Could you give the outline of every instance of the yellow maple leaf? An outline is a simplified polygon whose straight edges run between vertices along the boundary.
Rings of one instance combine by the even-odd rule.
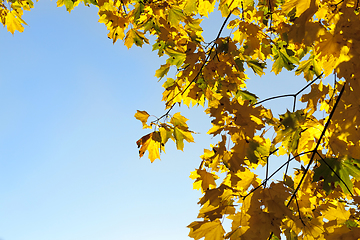
[[[145,111],[141,111],[137,110],[137,113],[135,113],[134,117],[142,122],[143,126],[143,128],[151,128],[151,124],[150,127],[147,123],[148,118],[150,115]]]
[[[338,225],[340,225],[346,222],[349,218],[351,214],[350,215],[350,211],[345,209],[345,205],[346,204],[338,202],[336,207],[331,207],[327,209],[328,210],[321,212],[323,213],[323,217],[330,221],[335,220],[336,220]]]
[[[5,25],[7,26],[7,30],[13,34],[16,30],[20,32],[24,32],[24,28],[22,24],[26,24],[27,25],[25,21],[21,19],[22,12],[23,11],[18,9],[17,11],[20,11],[20,14],[17,12],[13,10],[7,13],[5,20]]]
[[[160,132],[156,131],[146,135],[139,139],[136,143],[139,149],[139,154],[140,158],[141,158],[147,150],[149,152],[149,156],[148,156],[151,162],[154,162],[155,159],[160,159],[160,155],[161,143],[161,139]]]
[[[283,12],[288,13],[294,8],[296,8],[296,17],[298,17],[309,8],[312,1],[315,1],[313,0],[287,0],[281,7]]]
[[[220,240],[224,239],[224,234],[225,232],[219,219],[214,220],[216,221],[196,221],[187,226],[190,230],[189,237],[191,237],[197,240],[202,238],[205,237],[205,240]]]
[[[194,189],[200,189],[201,187],[201,191],[204,192],[209,189],[216,187],[216,185],[215,180],[218,179],[218,176],[212,173],[207,172],[206,170],[196,169],[196,171],[191,172],[190,178],[195,179],[196,179],[193,186],[194,186]]]

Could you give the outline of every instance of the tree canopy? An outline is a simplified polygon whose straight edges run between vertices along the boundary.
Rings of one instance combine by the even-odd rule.
[[[215,240],[226,239],[279,239],[285,235],[287,239],[358,239],[360,235],[359,221],[360,213],[360,134],[359,75],[360,63],[357,59],[359,55],[360,29],[359,0],[208,0],[82,0],[57,0],[57,6],[65,6],[69,12],[81,3],[98,7],[99,22],[104,23],[109,31],[108,36],[114,43],[121,39],[128,48],[149,44],[151,35],[153,50],[166,59],[154,75],[163,81],[165,112],[160,117],[152,119],[146,111],[137,111],[135,116],[149,132],[137,141],[140,158],[147,153],[151,163],[159,158],[170,138],[174,141],[177,149],[184,150],[184,142],[194,142],[195,129],[189,129],[186,117],[172,111],[175,105],[203,106],[211,121],[212,127],[207,133],[221,140],[203,151],[198,168],[189,175],[194,181],[194,189],[198,189],[204,194],[198,203],[201,207],[198,216],[199,220],[189,224],[189,236],[195,239]],[[259,100],[255,92],[248,92],[246,85],[249,70],[262,77],[268,64],[276,75],[284,70],[291,71],[304,78],[304,87],[296,92]],[[24,31],[23,11],[33,8],[32,0],[14,0],[0,2],[0,20],[10,33]],[[212,11],[220,11],[223,17],[223,23],[214,39],[208,43],[204,41],[200,24]],[[277,98],[290,98],[294,107],[278,116],[273,116],[271,109],[262,104]],[[268,171],[272,160],[283,161],[282,165],[274,172]],[[260,179],[253,171],[259,167],[266,168],[266,178]],[[227,233],[222,225],[224,221],[231,221],[231,229]],[[283,172],[283,178],[273,181],[269,180],[278,172]],[[324,79],[330,76],[334,78],[333,84],[325,83]],[[221,35],[226,27],[232,32],[227,36]],[[299,109],[296,104],[299,100],[307,106]],[[290,169],[289,164],[297,163],[298,168]],[[176,73],[172,76],[170,69],[174,69]]]

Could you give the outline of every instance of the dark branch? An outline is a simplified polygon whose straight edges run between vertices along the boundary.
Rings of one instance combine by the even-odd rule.
[[[288,207],[294,198],[301,185],[304,180],[306,175],[308,172],[310,168],[310,165],[313,163],[315,155],[323,137],[324,136],[327,129],[330,124],[331,119],[334,114],[335,111],[339,102],[344,91],[346,82],[344,82],[344,84],[341,90],[334,106],[329,116],[328,121],[327,121],[321,134],[314,149],[313,149],[311,158],[300,181],[294,192],[286,206]]]
[[[345,186],[351,195],[353,198],[354,196],[353,194],[347,185],[343,180],[335,171],[325,160],[318,152],[316,152],[317,154],[321,159],[329,168],[339,179]]]

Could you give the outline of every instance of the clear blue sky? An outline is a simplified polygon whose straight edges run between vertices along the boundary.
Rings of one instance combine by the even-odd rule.
[[[195,135],[195,144],[185,144],[185,152],[176,151],[171,142],[167,147],[167,153],[162,155],[162,160],[152,163],[145,157],[139,160],[136,140],[149,132],[141,129],[141,123],[133,117],[137,109],[161,116],[164,112],[164,105],[161,101],[162,85],[154,76],[154,72],[166,60],[160,58],[148,47],[127,49],[120,41],[114,45],[107,37],[106,27],[98,22],[97,9],[79,6],[70,14],[63,8],[56,8],[56,1],[42,1],[35,3],[35,9],[25,13],[24,18],[28,25],[23,33],[16,32],[14,36],[5,29],[0,30],[0,112],[0,240],[170,240],[188,239],[188,230],[186,226],[196,219],[198,208],[197,203],[200,193],[192,188],[192,181],[188,176],[200,163],[200,156],[213,140],[205,134],[211,123],[201,108],[181,109],[183,115],[189,118],[189,127],[200,134]],[[249,87],[253,89],[263,86],[258,95],[263,98],[279,94],[295,92],[305,84],[304,80],[298,81],[293,79],[294,73],[277,76],[272,75],[249,81]],[[222,24],[217,20],[203,25],[207,30],[205,36],[210,40],[216,36],[216,27]],[[282,104],[276,103],[283,113],[292,107],[292,98]],[[274,88],[270,93],[269,86]]]

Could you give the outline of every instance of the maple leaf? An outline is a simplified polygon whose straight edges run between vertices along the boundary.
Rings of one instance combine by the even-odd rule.
[[[168,12],[168,20],[171,26],[177,26],[181,20],[185,17],[183,12],[181,8],[177,7],[172,7]]]
[[[328,195],[336,186],[340,186],[344,192],[350,194],[353,190],[353,185],[350,176],[356,177],[355,178],[360,180],[360,160],[346,157],[342,158],[325,158],[321,161],[319,166],[314,169],[314,181],[318,181],[323,179],[324,183],[323,184],[323,188]]]
[[[151,162],[155,162],[153,161],[160,158],[160,153],[159,149],[161,149],[161,137],[160,132],[156,131],[146,135],[139,139],[136,143],[139,149],[139,154],[140,158],[141,158],[147,150],[149,153],[149,158]]]
[[[272,67],[272,70],[276,75],[280,73],[282,69],[283,68],[284,68],[290,71],[294,69],[295,68],[295,64],[299,64],[299,60],[294,56],[294,52],[293,51],[280,46],[278,50],[278,48],[273,48],[274,54],[274,60],[275,60]]]
[[[196,221],[187,226],[190,230],[189,237],[191,237],[197,240],[202,238],[205,237],[205,240],[222,240],[225,232],[223,228],[219,219],[214,220],[216,221]]]
[[[277,131],[277,135],[272,143],[277,144],[278,142],[282,142],[282,145],[286,148],[288,152],[292,152],[296,150],[301,136],[301,134],[304,130],[301,126],[304,122],[306,118],[305,114],[304,114],[303,110],[299,110],[294,113],[287,111],[284,115],[280,115],[281,125],[283,126],[282,129]]]
[[[141,47],[144,43],[149,43],[148,39],[143,35],[145,34],[139,31],[134,29],[131,29],[127,32],[124,43],[128,48],[129,49],[134,44]]]
[[[246,61],[247,65],[255,72],[253,73],[259,74],[257,75],[261,76],[265,74],[264,72],[264,68],[266,68],[266,64],[265,62],[261,62],[254,60],[250,60]]]
[[[312,1],[313,0],[288,0],[281,6],[282,10],[286,13],[289,13],[294,7],[296,10],[296,17],[298,17],[309,8]]]
[[[187,119],[184,117],[183,117],[179,112],[174,114],[170,121],[170,123],[172,123],[174,127],[173,135],[176,143],[177,149],[182,150],[183,150],[184,146],[183,140],[184,141],[185,140],[188,142],[194,142],[194,139],[192,135],[193,132],[189,130],[188,131],[188,127],[186,123]]]
[[[65,5],[66,9],[69,13],[78,5],[80,1],[74,0],[75,1],[71,0],[58,0],[57,3],[57,7],[60,7]]]
[[[346,204],[338,202],[336,208],[332,207],[329,208],[325,211],[323,211],[323,217],[330,221],[335,220],[336,220],[338,225],[342,225],[343,224],[349,219],[350,215],[351,215],[349,211],[345,209],[345,205]]]
[[[166,47],[165,52],[171,57],[167,59],[167,63],[171,65],[174,65],[179,68],[182,65],[186,58],[186,54],[183,53]]]
[[[21,19],[21,15],[17,12],[13,10],[9,12],[8,12],[5,19],[5,23],[7,26],[7,30],[13,34],[16,30],[20,32],[23,32],[24,30],[23,24],[27,25],[25,21]]]
[[[151,124],[150,126],[148,125],[147,124],[148,117],[151,116],[145,111],[141,111],[137,110],[137,112],[134,116],[134,117],[142,122],[143,126],[143,128],[151,128]]]
[[[170,64],[163,64],[165,65],[161,65],[161,66],[157,71],[156,69],[155,76],[156,77],[161,79],[169,72],[170,66]]]
[[[215,180],[219,178],[215,175],[215,174],[207,172],[206,170],[196,169],[196,171],[192,172],[191,173],[190,178],[192,179],[196,179],[196,181],[194,183],[194,189],[200,189],[201,187],[201,191],[204,192],[209,189],[216,187],[216,185]]]

